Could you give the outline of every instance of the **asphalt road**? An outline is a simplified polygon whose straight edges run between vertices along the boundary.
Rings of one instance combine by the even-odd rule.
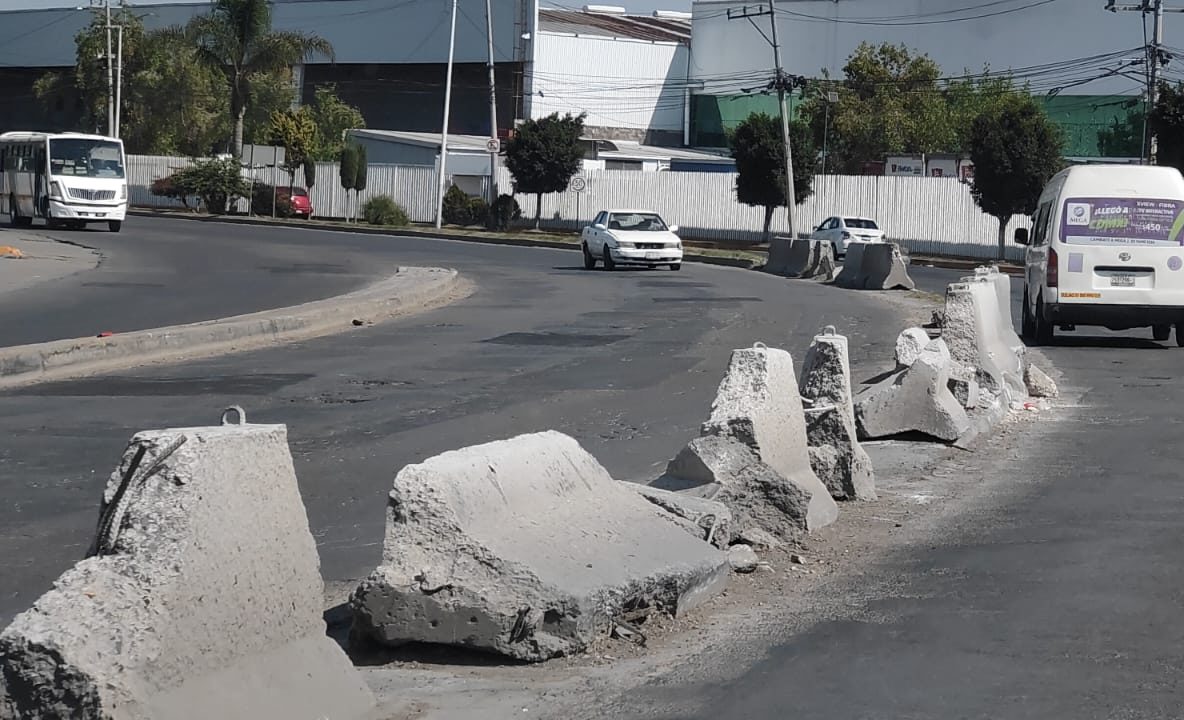
[[[93,533],[102,489],[130,436],[141,429],[216,423],[223,407],[241,403],[253,423],[285,422],[304,498],[327,580],[355,580],[370,572],[380,559],[386,497],[393,475],[404,465],[459,447],[553,427],[576,437],[620,480],[655,477],[704,420],[731,350],[757,341],[788,348],[799,360],[816,330],[829,323],[851,336],[852,363],[882,366],[903,323],[898,308],[879,297],[739,270],[688,264],[680,271],[585,272],[577,252],[133,218],[121,236],[84,235],[135,271],[137,287],[105,289],[108,312],[144,323],[183,321],[181,316],[244,311],[234,298],[249,298],[255,309],[333,292],[400,264],[453,266],[479,285],[475,294],[460,303],[417,317],[286,347],[110,376],[34,386],[0,395],[0,626],[27,606],[85,551]],[[61,314],[94,312],[98,303],[85,275],[42,290],[48,304],[7,310],[51,338],[77,333],[78,320]],[[181,284],[194,306],[159,307]],[[344,267],[348,272],[273,272],[274,267]],[[258,286],[267,298],[248,292]]]
[[[680,680],[687,668],[676,667],[647,689],[610,701],[611,717],[770,720],[791,715],[796,718],[1020,719],[1135,720],[1184,717],[1184,625],[1179,620],[1184,597],[1184,567],[1178,557],[1184,542],[1184,495],[1178,377],[1184,350],[1150,341],[1150,330],[1117,333],[1082,327],[1043,351],[1065,375],[1063,409],[1007,446],[996,446],[966,461],[982,468],[995,489],[984,500],[943,524],[937,540],[921,542],[869,572],[825,588],[828,598],[848,598],[849,615],[806,618],[806,628],[751,651],[752,663],[739,678],[690,684]],[[924,271],[922,285],[954,277],[957,273]]]

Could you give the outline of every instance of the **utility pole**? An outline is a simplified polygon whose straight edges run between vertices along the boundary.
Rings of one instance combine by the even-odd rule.
[[[118,35],[116,58],[116,74],[114,98],[114,131],[111,135],[116,138],[121,137],[121,95],[123,71],[122,62],[123,36],[124,25],[117,25]]]
[[[491,208],[498,196],[497,179],[498,157],[500,146],[497,130],[498,126],[496,107],[496,80],[495,75],[494,52],[491,0],[486,0],[486,15],[488,50],[488,58],[489,106],[491,129],[491,136],[489,144],[490,154],[489,202]]]
[[[746,19],[766,40],[772,47],[774,55],[775,77],[769,87],[776,89],[778,95],[785,164],[787,224],[790,237],[796,239],[795,213],[796,197],[793,169],[792,148],[789,133],[789,115],[786,104],[786,90],[791,91],[800,82],[800,78],[793,78],[785,74],[782,67],[775,4],[775,0],[768,0],[768,6],[760,5],[751,7],[746,5],[739,8],[729,8],[726,15],[729,20]],[[771,28],[771,36],[766,36],[752,18],[769,15]]]
[[[105,16],[106,46],[106,55],[107,95],[106,101],[107,111],[107,123],[106,130],[108,136],[115,136],[116,121],[115,116],[115,96],[113,70],[112,41],[111,33],[112,29],[110,0],[101,0]],[[97,5],[100,0],[91,0],[92,6]]]
[[[1164,14],[1167,12],[1184,13],[1184,8],[1166,8],[1161,0],[1144,0],[1138,5],[1116,5],[1116,0],[1108,0],[1105,9],[1112,12],[1125,11],[1141,12],[1144,16],[1150,13],[1153,17],[1153,32],[1151,44],[1146,47],[1147,59],[1147,78],[1148,84],[1146,92],[1147,101],[1145,115],[1149,116],[1156,106],[1158,100],[1160,68],[1170,62],[1171,56],[1163,50],[1164,28]],[[1147,122],[1144,139],[1147,155],[1144,161],[1154,166],[1158,160],[1158,137],[1151,122]]]
[[[451,19],[450,38],[444,103],[443,122],[439,167],[438,190],[435,224],[436,229],[440,229],[442,225],[442,208],[446,190],[448,139],[453,67],[454,57],[457,8],[457,0],[451,0]]]

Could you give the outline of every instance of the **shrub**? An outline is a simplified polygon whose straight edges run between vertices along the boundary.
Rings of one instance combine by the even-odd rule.
[[[482,197],[474,197],[469,200],[467,208],[468,220],[466,224],[471,225],[486,224],[490,211],[490,206]]]
[[[180,170],[173,177],[174,191],[199,197],[208,212],[218,214],[225,212],[229,203],[246,196],[251,189],[250,184],[242,177],[239,163],[233,157],[223,159],[199,160],[190,167]]]
[[[150,193],[155,196],[164,197],[179,201],[185,208],[189,208],[189,199],[190,195],[177,183],[177,173],[160,178],[153,181],[150,187]]]
[[[514,222],[520,220],[522,216],[520,205],[512,195],[502,194],[497,198],[489,209],[486,221],[486,226],[489,230],[498,231],[507,231]]]
[[[452,185],[445,195],[442,208],[442,219],[447,224],[463,226],[472,224],[472,218],[470,212],[470,197],[456,185]]]
[[[251,202],[251,213],[260,216],[272,216],[273,197],[275,201],[275,216],[287,218],[292,216],[292,207],[290,198],[275,195],[273,185],[264,182],[256,181],[253,186]]]
[[[409,224],[409,219],[405,210],[388,195],[379,195],[368,199],[363,208],[363,216],[367,223],[374,225],[394,226],[401,227]]]

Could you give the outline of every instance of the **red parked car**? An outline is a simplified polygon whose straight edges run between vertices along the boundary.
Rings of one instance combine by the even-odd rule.
[[[313,213],[313,209],[310,197],[306,189],[302,187],[277,187],[276,190],[277,201],[288,201],[291,207],[293,216],[309,219]]]

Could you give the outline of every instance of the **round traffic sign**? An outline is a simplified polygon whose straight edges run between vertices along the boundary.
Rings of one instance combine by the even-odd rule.
[[[569,186],[569,190],[573,192],[581,192],[585,190],[587,185],[584,177],[580,176],[576,176],[571,179]]]
[[[491,138],[487,140],[486,146],[487,152],[491,153],[495,153],[500,152],[500,140],[497,138]]]

